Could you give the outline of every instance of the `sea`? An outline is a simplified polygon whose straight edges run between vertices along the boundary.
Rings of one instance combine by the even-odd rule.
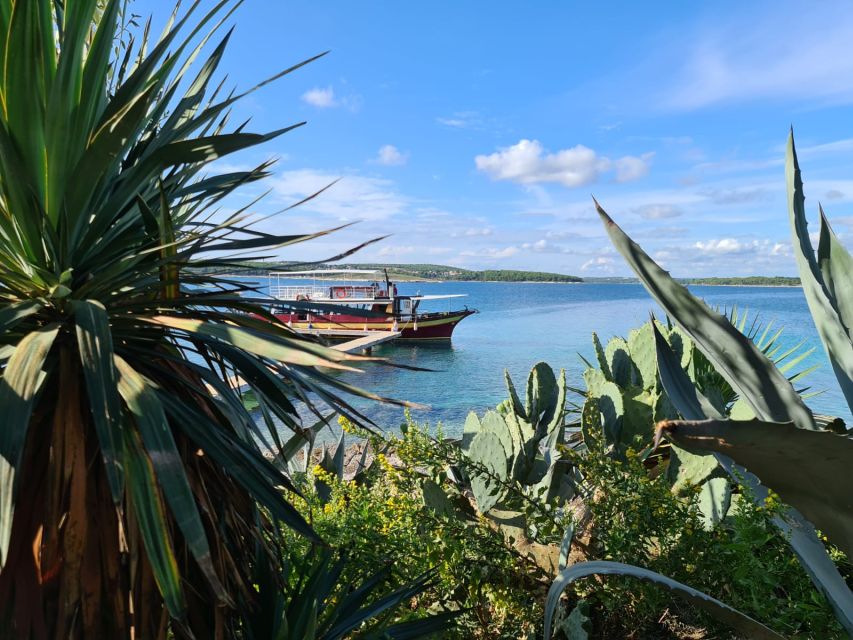
[[[568,386],[583,389],[584,358],[594,363],[592,332],[597,333],[604,344],[612,336],[623,336],[649,319],[651,312],[661,319],[664,314],[640,284],[465,282],[398,282],[399,294],[468,294],[464,297],[422,302],[422,310],[451,310],[466,306],[479,312],[459,323],[449,343],[390,343],[374,348],[372,355],[384,357],[389,364],[371,363],[364,365],[361,372],[338,374],[342,379],[383,396],[414,402],[425,407],[411,411],[416,421],[440,428],[446,436],[459,435],[468,412],[483,413],[505,399],[504,370],[508,371],[522,395],[531,366],[542,360],[555,370],[566,369]],[[815,413],[839,416],[851,425],[850,411],[840,391],[812,321],[802,290],[797,287],[696,286],[689,287],[693,294],[724,313],[735,306],[740,314],[748,313],[748,325],[773,323],[774,330],[783,329],[780,342],[788,348],[802,343],[801,350],[814,350],[794,371],[817,365],[816,369],[798,383],[817,394],[806,401]],[[405,418],[402,407],[355,398],[351,402],[384,430],[396,431]],[[429,370],[420,371],[388,366],[392,363],[410,365]],[[582,402],[581,396],[570,394],[569,402]],[[257,280],[262,288],[266,283],[264,277]]]

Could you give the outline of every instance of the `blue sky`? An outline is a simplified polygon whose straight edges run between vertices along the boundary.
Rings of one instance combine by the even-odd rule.
[[[533,269],[592,276],[629,274],[607,240],[592,206],[591,195],[654,257],[677,276],[726,275],[795,275],[787,221],[783,163],[788,126],[794,124],[810,213],[821,200],[841,239],[853,237],[853,9],[848,2],[503,2],[247,1],[230,20],[236,27],[223,68],[232,84],[243,89],[298,61],[328,49],[332,53],[250,96],[234,113],[235,122],[251,116],[250,130],[266,131],[307,119],[308,125],[219,166],[247,166],[273,155],[280,159],[264,188],[272,191],[256,210],[268,215],[340,177],[336,185],[306,205],[263,222],[261,227],[279,232],[316,230],[355,220],[362,222],[334,236],[286,251],[282,258],[319,259],[382,233],[394,236],[357,254],[358,261],[431,262],[471,268]],[[136,0],[135,11],[164,18],[174,4],[160,0]]]

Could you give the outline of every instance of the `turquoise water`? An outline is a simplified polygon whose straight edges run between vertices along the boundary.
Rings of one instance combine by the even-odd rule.
[[[640,284],[536,284],[467,282],[400,283],[400,294],[468,293],[467,298],[431,302],[431,309],[442,310],[466,305],[481,312],[458,324],[451,344],[391,344],[378,347],[373,352],[395,362],[429,368],[432,372],[418,372],[371,364],[360,374],[343,374],[342,378],[384,395],[428,405],[430,409],[413,411],[417,420],[442,424],[447,435],[458,434],[469,410],[481,412],[498,404],[505,396],[503,369],[507,368],[518,386],[524,386],[529,369],[538,361],[548,362],[554,369],[565,368],[569,385],[583,388],[581,355],[592,361],[591,333],[595,330],[604,342],[613,335],[624,335],[647,320],[650,312],[663,315]],[[784,328],[782,343],[791,346],[802,340],[816,351],[799,366],[821,365],[802,383],[824,393],[807,401],[814,411],[849,418],[849,413],[816,334],[800,288],[692,286],[691,291],[713,307],[747,309],[751,320],[756,313],[763,324],[772,320],[775,327]],[[354,403],[382,427],[394,429],[403,419],[401,408],[358,400]]]

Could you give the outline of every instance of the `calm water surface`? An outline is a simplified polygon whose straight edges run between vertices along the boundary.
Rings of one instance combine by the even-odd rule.
[[[624,335],[647,320],[651,311],[661,318],[663,314],[639,284],[534,284],[468,282],[400,283],[400,294],[467,293],[469,297],[432,302],[429,309],[439,310],[466,305],[481,311],[457,326],[451,344],[391,344],[378,347],[373,352],[396,362],[427,368],[433,372],[418,372],[369,364],[361,374],[345,374],[341,377],[383,395],[414,401],[429,406],[428,410],[412,412],[419,421],[442,424],[447,435],[459,434],[467,412],[491,409],[505,397],[503,370],[507,368],[518,386],[523,388],[528,371],[538,361],[546,361],[555,369],[566,368],[568,385],[583,388],[582,374],[584,367],[579,356],[594,359],[590,335],[596,331],[604,342],[613,335]],[[815,331],[801,288],[692,286],[691,291],[713,307],[747,309],[751,319],[756,313],[763,324],[772,320],[776,328],[784,328],[782,343],[791,346],[803,340],[816,351],[799,366],[820,365],[803,383],[824,393],[807,401],[816,412],[843,416],[849,422],[849,413]],[[401,408],[356,401],[380,426],[393,429],[403,420]]]

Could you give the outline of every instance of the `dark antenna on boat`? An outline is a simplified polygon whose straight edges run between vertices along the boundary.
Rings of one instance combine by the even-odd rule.
[[[388,274],[387,268],[384,268],[383,270],[385,278],[385,282],[386,286],[385,289],[389,298],[392,297],[391,294],[391,285],[390,280]]]

